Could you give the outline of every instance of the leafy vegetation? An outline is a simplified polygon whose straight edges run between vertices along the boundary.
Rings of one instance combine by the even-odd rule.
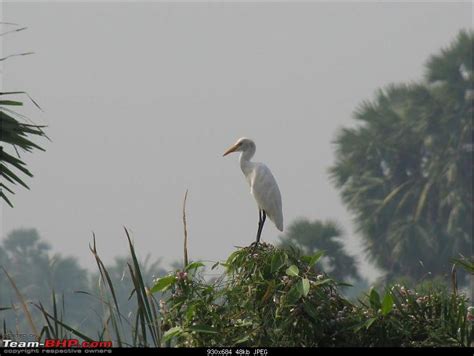
[[[342,228],[332,221],[310,221],[306,219],[301,219],[293,222],[287,227],[285,233],[280,238],[279,247],[294,248],[299,253],[303,255],[312,255],[319,251],[324,252],[324,256],[318,263],[318,269],[331,273],[331,275],[338,279],[351,279],[356,280],[361,278],[357,269],[356,259],[345,252],[342,240],[343,236]]]
[[[87,314],[89,309],[97,313],[100,330],[94,335],[87,326],[67,323],[64,318],[66,297],[60,300],[53,291],[49,309],[42,301],[24,298],[27,291],[20,292],[12,278],[8,281],[16,292],[17,307],[26,319],[31,319],[30,325],[26,324],[22,330],[30,327],[39,339],[47,337],[64,338],[76,337],[86,341],[97,340],[113,341],[115,346],[178,346],[183,347],[208,346],[469,346],[474,339],[473,323],[474,311],[464,295],[455,290],[450,293],[447,289],[428,286],[415,291],[399,284],[380,292],[373,288],[357,302],[350,301],[340,294],[339,290],[344,284],[313,268],[323,256],[319,252],[310,256],[303,256],[266,244],[238,249],[224,262],[214,264],[209,271],[222,267],[224,272],[209,279],[205,264],[195,260],[183,268],[163,276],[150,283],[146,282],[132,244],[127,232],[130,254],[127,263],[127,276],[132,282],[127,293],[134,306],[134,312],[126,316],[120,300],[122,281],[112,278],[113,273],[102,263],[94,243],[91,250],[96,259],[101,282],[99,294],[82,305],[81,312]],[[3,321],[3,334],[12,334],[14,330]],[[42,319],[32,318],[31,308],[40,312]],[[5,313],[5,308],[0,308],[0,312]]]
[[[355,216],[355,221],[365,243],[367,254],[386,274],[386,281],[394,280],[403,276],[417,282],[427,275],[443,275],[449,280],[448,268],[450,259],[461,256],[469,256],[472,246],[472,218],[473,206],[472,185],[473,159],[473,83],[474,79],[472,58],[474,33],[462,31],[452,45],[431,57],[426,66],[426,80],[420,83],[393,85],[379,91],[374,101],[365,101],[354,114],[360,126],[340,130],[336,140],[336,162],[330,171],[336,186],[340,188],[343,200]],[[466,283],[467,279],[461,276],[460,283]]]
[[[364,299],[356,303],[350,302],[338,293],[340,284],[325,274],[317,274],[312,267],[320,260],[321,254],[299,257],[292,255],[285,249],[279,249],[267,244],[262,244],[256,248],[252,246],[235,251],[222,265],[227,269],[223,276],[208,282],[199,271],[203,268],[200,264],[190,265],[185,269],[159,279],[151,291],[167,291],[167,297],[162,303],[163,342],[177,347],[211,346],[439,346],[469,346],[474,337],[472,325],[468,318],[468,301],[465,296],[443,290],[431,289],[422,293],[397,284],[380,295],[374,288],[370,290]]]
[[[75,258],[61,256],[57,254],[52,255],[50,245],[42,241],[37,231],[33,229],[21,229],[11,232],[0,246],[0,301],[1,321],[4,326],[3,334],[13,333],[14,329],[27,333],[59,336],[74,335],[70,330],[76,330],[83,335],[88,334],[88,338],[115,339],[119,343],[131,345],[134,341],[130,338],[139,314],[142,319],[143,308],[137,309],[137,300],[130,295],[138,282],[143,281],[143,285],[150,285],[155,278],[166,273],[160,266],[160,261],[151,261],[148,257],[143,261],[137,261],[133,248],[129,258],[116,258],[113,264],[105,265],[99,256],[95,243],[90,247],[97,263],[98,273],[91,273],[81,267]]]
[[[38,150],[45,150],[32,140],[36,137],[47,137],[43,130],[44,126],[33,124],[23,115],[16,110],[19,107],[23,106],[24,102],[20,98],[25,96],[39,109],[38,105],[26,92],[20,91],[12,91],[8,92],[0,92],[0,126],[1,130],[0,139],[0,199],[6,202],[9,206],[14,207],[7,194],[14,194],[13,186],[20,185],[28,189],[28,185],[20,175],[33,176],[20,156],[19,151],[30,152]],[[20,53],[0,58],[0,63],[14,56],[31,54],[29,53]],[[26,28],[16,28],[13,30],[2,33],[0,36],[24,30]]]

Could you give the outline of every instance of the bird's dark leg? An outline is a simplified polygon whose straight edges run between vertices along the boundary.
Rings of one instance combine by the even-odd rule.
[[[257,235],[256,242],[257,246],[259,244],[261,235],[266,218],[266,214],[264,210],[259,210],[259,223]]]
[[[255,245],[255,247],[257,246],[259,241],[262,228],[262,210],[259,209],[259,218],[257,234],[256,241],[255,241],[250,245],[253,246]]]

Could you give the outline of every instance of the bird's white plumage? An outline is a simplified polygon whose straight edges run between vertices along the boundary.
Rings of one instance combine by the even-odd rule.
[[[233,152],[240,151],[240,165],[243,173],[250,186],[250,192],[254,197],[260,210],[264,210],[266,214],[279,230],[283,232],[283,224],[282,203],[281,194],[277,183],[271,171],[265,164],[251,161],[251,159],[255,153],[256,149],[255,143],[251,140],[246,138],[240,138],[230,149],[226,151],[224,155]]]
[[[283,220],[281,194],[279,188],[275,179],[269,168],[262,163],[255,163],[249,182],[251,189],[251,193],[254,197],[260,209],[264,210],[271,221],[273,221],[276,227],[281,231],[283,231]]]

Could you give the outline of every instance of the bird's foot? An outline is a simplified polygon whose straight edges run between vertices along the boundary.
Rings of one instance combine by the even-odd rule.
[[[255,254],[256,251],[260,244],[260,242],[256,241],[254,241],[254,242],[250,244],[249,249],[251,250],[251,254]]]

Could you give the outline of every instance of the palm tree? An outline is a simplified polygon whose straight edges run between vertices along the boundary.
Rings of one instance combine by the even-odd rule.
[[[388,280],[398,276],[407,276],[416,280],[422,278],[428,273],[439,275],[448,274],[450,259],[460,255],[470,255],[472,239],[472,86],[474,78],[472,65],[473,33],[462,31],[450,47],[431,57],[427,65],[426,81],[418,84],[388,86],[385,90],[379,90],[375,100],[363,102],[353,117],[360,123],[359,127],[341,130],[336,137],[336,162],[330,170],[331,177],[341,192],[343,200],[354,214],[358,228],[363,237],[368,255],[380,267],[386,271]]]
[[[39,109],[38,104],[26,93],[19,90],[14,92],[0,92],[0,194],[0,200],[4,200],[9,206],[13,207],[12,201],[8,198],[7,193],[14,194],[13,186],[18,184],[28,189],[28,186],[20,174],[32,177],[32,173],[27,168],[25,163],[21,158],[19,152],[31,152],[35,150],[44,150],[39,145],[33,142],[33,137],[47,137],[43,130],[44,126],[28,123],[28,119],[23,115],[12,109],[22,106],[23,102],[18,99],[19,95],[25,96]],[[20,53],[0,58],[1,63],[9,58],[20,55],[26,55],[31,53]],[[26,29],[17,27],[10,31],[4,32],[0,36],[13,32],[21,31]]]

